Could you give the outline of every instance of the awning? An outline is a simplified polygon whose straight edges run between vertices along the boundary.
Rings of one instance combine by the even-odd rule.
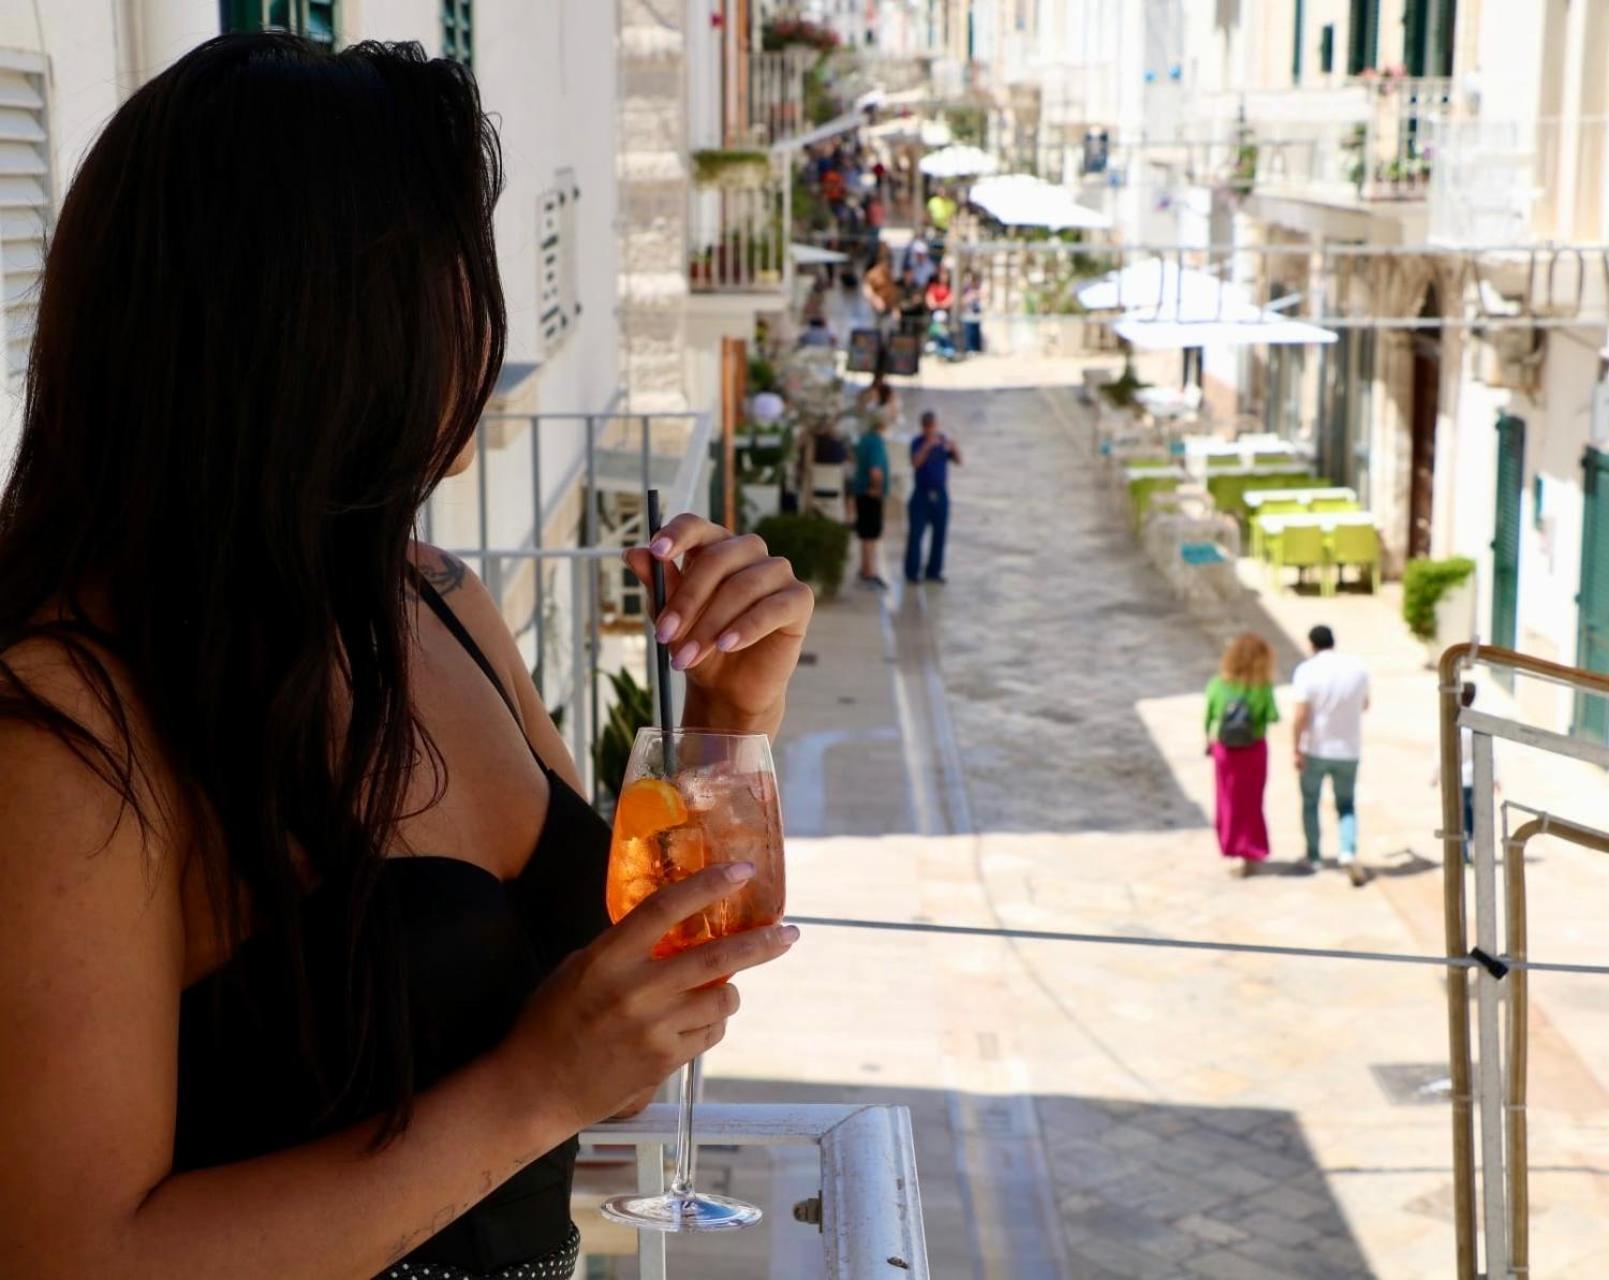
[[[770,151],[774,156],[800,150],[815,144],[857,129],[866,125],[866,117],[863,112],[853,111],[839,116],[803,134],[787,138],[772,145]]]
[[[999,169],[999,160],[974,145],[956,144],[930,153],[921,159],[918,166],[921,172],[931,177],[950,178],[993,174]]]
[[[1113,327],[1117,334],[1138,348],[1149,350],[1175,350],[1208,346],[1305,345],[1334,343],[1338,337],[1334,331],[1284,317],[1275,312],[1257,311],[1236,319],[1189,321],[1149,319],[1131,314],[1118,321]]]
[[[794,263],[801,266],[832,265],[849,262],[849,256],[841,252],[813,245],[800,243],[791,243],[789,252]]]
[[[1010,174],[983,178],[972,186],[968,200],[1004,225],[1041,227],[1051,230],[1080,229],[1107,229],[1113,224],[1109,218],[1076,202],[1067,188],[1054,185],[1028,174]]]

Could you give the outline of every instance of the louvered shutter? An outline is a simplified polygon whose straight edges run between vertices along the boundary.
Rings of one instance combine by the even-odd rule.
[[[11,386],[19,384],[25,372],[37,311],[37,296],[52,205],[45,85],[45,61],[41,56],[23,51],[0,50],[0,310],[3,314],[6,379]]]

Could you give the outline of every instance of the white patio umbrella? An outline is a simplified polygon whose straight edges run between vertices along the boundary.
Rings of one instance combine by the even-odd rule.
[[[1026,174],[1010,174],[985,178],[974,184],[969,195],[970,202],[985,210],[992,217],[1005,225],[1042,227],[1051,230],[1082,229],[1106,229],[1112,225],[1109,218],[1076,202],[1068,190]]]
[[[810,244],[794,242],[790,246],[790,254],[795,264],[802,266],[829,265],[845,263],[849,261],[849,256],[841,252]]]
[[[952,178],[993,174],[999,169],[999,160],[974,145],[957,144],[934,151],[922,157],[918,166],[921,172],[931,177]]]
[[[1137,261],[1077,290],[1079,304],[1092,311],[1120,310],[1154,320],[1204,321],[1228,318],[1257,310],[1246,287],[1225,281],[1204,271],[1155,257]]]

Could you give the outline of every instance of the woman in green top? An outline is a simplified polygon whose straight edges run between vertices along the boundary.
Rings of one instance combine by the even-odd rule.
[[[1264,795],[1267,777],[1267,728],[1279,718],[1273,691],[1274,657],[1271,648],[1260,636],[1247,632],[1234,639],[1227,647],[1220,671],[1208,684],[1206,694],[1205,729],[1216,775],[1216,828],[1222,856],[1237,860],[1234,873],[1247,876],[1270,855],[1270,843],[1264,813]]]

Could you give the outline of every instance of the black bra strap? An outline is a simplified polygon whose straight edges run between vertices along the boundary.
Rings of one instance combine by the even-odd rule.
[[[416,590],[420,596],[480,668],[502,699],[517,723],[521,723],[515,703],[482,650],[462,622],[440,594],[413,564],[408,565]]]

